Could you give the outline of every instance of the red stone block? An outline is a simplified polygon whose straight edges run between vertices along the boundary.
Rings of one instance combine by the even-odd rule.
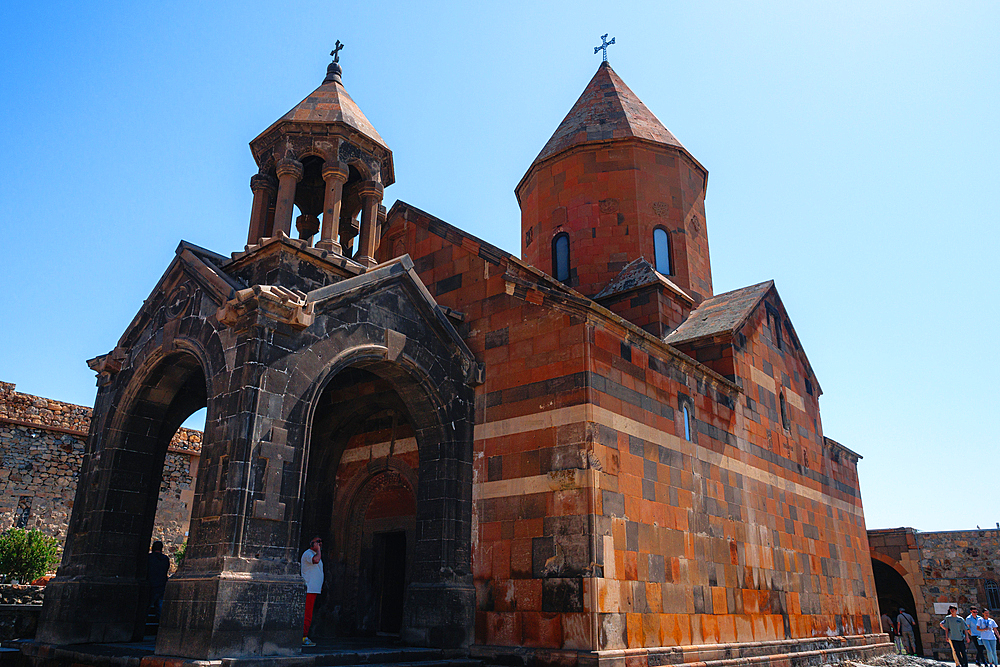
[[[540,611],[542,604],[542,580],[536,579],[513,579],[513,585],[515,606],[518,611]]]
[[[596,640],[593,635],[593,620],[591,614],[581,613],[562,613],[560,617],[562,628],[563,648],[580,650],[597,649]]]
[[[510,542],[510,569],[512,576],[520,578],[532,577],[532,540],[530,539],[515,539]]]
[[[559,613],[523,612],[522,617],[522,629],[523,645],[530,647],[559,648],[563,647],[562,617]]]
[[[494,542],[492,549],[492,577],[498,579],[506,579],[510,578],[511,565],[510,542],[504,541]]]
[[[642,614],[638,613],[626,613],[627,643],[629,648],[641,648],[645,646],[645,641]]]
[[[507,646],[520,646],[522,637],[520,614],[512,612],[505,613],[497,612],[487,612],[487,626],[486,635],[488,644]]]

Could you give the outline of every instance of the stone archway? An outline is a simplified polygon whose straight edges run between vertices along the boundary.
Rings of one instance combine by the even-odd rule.
[[[465,501],[467,485],[457,484],[445,491],[450,456],[463,456],[446,427],[451,426],[450,409],[434,393],[432,380],[415,369],[360,348],[342,356],[324,379],[312,413],[303,495],[302,543],[315,534],[326,535],[324,560],[326,587],[317,604],[312,630],[314,636],[396,634],[415,643],[462,643],[463,638],[427,637],[427,588],[440,587],[441,573],[462,573],[461,551],[450,550],[467,537],[462,532],[442,550],[441,535],[457,531],[452,522],[463,517],[450,507]],[[467,631],[461,624],[455,626],[459,632]]]
[[[144,579],[138,556],[146,552],[155,503],[154,475],[162,469],[163,448],[187,414],[207,403],[208,415],[184,565],[168,582],[155,653],[206,660],[233,656],[294,655],[299,652],[306,590],[299,565],[301,531],[313,518],[306,488],[312,463],[326,460],[327,470],[337,470],[343,446],[318,447],[312,457],[312,434],[322,430],[318,400],[342,372],[365,372],[387,386],[386,402],[349,400],[347,405],[364,407],[343,424],[363,424],[385,410],[404,416],[419,454],[413,462],[413,548],[408,550],[400,639],[408,644],[449,648],[467,646],[473,638],[475,595],[471,571],[474,384],[482,380],[482,368],[419,280],[407,256],[363,272],[359,265],[333,264],[306,252],[303,245],[280,237],[233,260],[181,243],[177,256],[113,351],[89,362],[98,375],[99,388],[62,566],[48,589],[38,637],[47,644],[128,641],[134,637]],[[290,287],[256,282],[274,278]],[[276,276],[269,272],[276,262],[284,268]]]
[[[39,638],[51,641],[125,641],[142,639],[148,591],[145,566],[154,524],[167,447],[180,425],[194,412],[209,405],[205,366],[195,346],[177,345],[170,353],[157,348],[111,395],[105,396],[104,419],[92,426],[60,570],[50,585],[57,604],[46,605]],[[76,612],[77,604],[87,607],[87,622],[73,621],[65,616]]]
[[[883,559],[872,556],[872,569],[881,613],[887,614],[894,623],[900,608],[904,609],[920,623],[917,604],[909,585],[896,565]],[[915,635],[917,655],[923,655],[922,633],[918,630]]]

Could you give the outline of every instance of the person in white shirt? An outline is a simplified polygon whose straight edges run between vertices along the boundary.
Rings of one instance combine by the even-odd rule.
[[[310,542],[310,548],[305,551],[301,558],[301,573],[306,583],[307,591],[302,645],[309,647],[316,645],[308,636],[311,625],[313,610],[316,599],[322,588],[324,580],[323,564],[321,559],[322,539],[318,536],[314,536]]]
[[[986,662],[987,666],[997,667],[997,657],[996,648],[998,633],[998,626],[995,620],[991,618],[991,613],[989,609],[984,609],[982,615],[978,620],[977,627],[979,634],[980,643],[984,646],[986,654]]]

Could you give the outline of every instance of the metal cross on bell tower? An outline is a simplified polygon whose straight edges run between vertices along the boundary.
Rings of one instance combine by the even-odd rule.
[[[615,44],[615,38],[613,38],[609,41],[607,41],[608,34],[607,33],[601,36],[602,41],[602,45],[594,47],[594,54],[599,53],[597,52],[603,50],[603,62],[607,62],[607,46]]]
[[[339,52],[345,46],[338,39],[335,45],[335,49],[331,51],[330,55],[335,57],[333,62],[339,62]]]

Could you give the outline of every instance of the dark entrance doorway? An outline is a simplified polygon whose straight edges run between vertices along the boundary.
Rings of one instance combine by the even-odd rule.
[[[321,396],[317,406],[310,447],[303,519],[303,535],[325,535],[324,566],[326,577],[324,593],[318,600],[310,635],[316,637],[398,635],[403,628],[403,609],[415,549],[419,455],[414,428],[406,405],[391,383],[366,369],[348,368],[334,377]]]
[[[392,532],[375,534],[373,542],[374,564],[373,574],[379,579],[375,585],[378,608],[378,633],[398,635],[401,629],[406,578],[406,531],[394,531]]]
[[[901,607],[915,619],[917,619],[916,606],[910,589],[904,578],[891,566],[873,558],[872,565],[879,605],[880,613],[887,614],[894,623]],[[923,650],[919,628],[915,633],[916,655],[923,655]]]

